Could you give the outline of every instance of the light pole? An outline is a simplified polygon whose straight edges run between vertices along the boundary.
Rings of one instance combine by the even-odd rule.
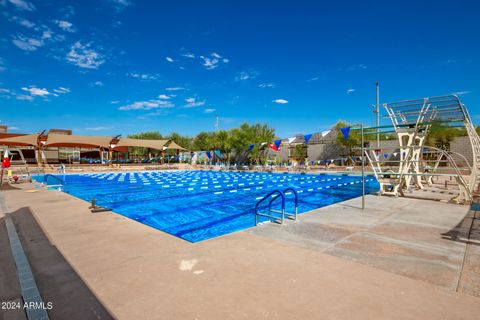
[[[361,160],[362,164],[361,168],[362,178],[362,210],[366,209],[365,208],[365,187],[364,162],[364,128],[363,123],[359,126],[361,126]],[[378,144],[378,139],[377,142]]]
[[[380,120],[379,105],[379,83],[377,80],[376,85],[376,117],[377,135],[377,148],[380,148],[380,133],[378,132],[378,128],[380,124]]]

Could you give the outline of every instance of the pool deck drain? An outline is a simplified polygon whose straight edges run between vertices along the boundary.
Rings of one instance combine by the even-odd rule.
[[[57,191],[26,192],[32,185],[22,185],[19,190],[9,190],[4,193],[8,206],[14,211],[28,207],[48,239],[59,251],[104,306],[118,319],[144,318],[149,319],[252,319],[265,318],[288,319],[332,319],[347,318],[366,319],[477,319],[480,312],[480,298],[474,296],[478,280],[474,268],[479,246],[473,246],[465,260],[463,279],[467,280],[471,291],[465,294],[460,280],[459,292],[455,292],[466,248],[463,219],[469,211],[467,207],[422,200],[368,196],[366,211],[358,210],[359,198],[320,209],[284,226],[270,224],[193,244],[110,212],[91,214],[86,202]]]

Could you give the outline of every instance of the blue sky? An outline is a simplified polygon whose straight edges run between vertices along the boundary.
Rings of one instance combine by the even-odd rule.
[[[375,81],[381,81],[381,102],[454,93],[460,93],[475,122],[480,121],[480,37],[479,4],[473,1],[178,1],[103,0],[91,1],[54,1],[0,0],[0,123],[12,126],[12,132],[32,132],[52,128],[73,129],[75,134],[96,135],[126,134],[155,129],[166,134],[173,131],[191,135],[214,129],[215,115],[219,115],[219,128],[228,129],[245,122],[266,122],[277,129],[277,134],[282,137],[326,130],[339,119],[372,124],[371,106],[375,101]]]

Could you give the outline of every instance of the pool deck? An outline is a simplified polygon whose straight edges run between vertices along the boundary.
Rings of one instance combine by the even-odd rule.
[[[359,210],[360,200],[355,199],[316,210],[282,226],[270,224],[193,244],[110,212],[91,213],[86,202],[60,192],[44,190],[32,193],[27,192],[33,185],[23,184],[1,192],[24,246],[43,299],[53,301],[56,318],[82,319],[82,307],[103,320],[110,317],[121,319],[420,319],[478,319],[480,312],[480,214],[468,207],[427,200],[367,196],[365,211]],[[18,299],[18,289],[9,277],[0,277],[1,300]],[[13,271],[7,253],[0,251],[8,259],[2,259],[1,268],[11,275]],[[17,319],[22,316],[12,311],[3,311],[8,318]],[[48,251],[45,245],[55,249],[46,258],[41,254]],[[58,293],[68,283],[69,289]]]

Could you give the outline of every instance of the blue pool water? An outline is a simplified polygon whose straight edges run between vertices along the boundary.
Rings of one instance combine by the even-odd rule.
[[[89,202],[94,197],[98,205],[112,209],[117,213],[191,242],[196,242],[255,226],[254,208],[258,200],[275,189],[283,190],[292,186],[299,194],[299,213],[305,212],[338,202],[361,196],[361,177],[355,176],[324,174],[297,174],[241,172],[187,171],[100,173],[86,174],[47,175],[46,184],[59,185],[59,178],[64,181],[63,191]],[[370,175],[366,180],[366,193],[378,191],[378,182]],[[293,194],[287,195],[286,212],[294,212]],[[35,176],[35,180],[43,183],[43,176]],[[279,198],[276,205],[281,206]]]

